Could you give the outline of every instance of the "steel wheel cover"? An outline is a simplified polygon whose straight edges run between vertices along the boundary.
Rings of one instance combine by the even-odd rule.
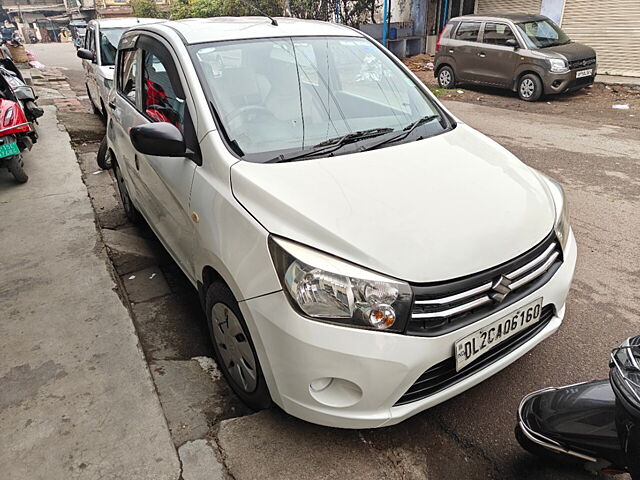
[[[535,89],[535,85],[533,81],[532,80],[527,78],[521,82],[520,91],[523,97],[531,97]]]
[[[221,303],[216,303],[212,308],[211,314],[213,335],[219,351],[221,361],[238,387],[242,388],[246,393],[251,393],[257,388],[257,362],[246,333],[237,317],[229,307]]]
[[[441,72],[439,76],[440,80],[440,83],[443,85],[449,85],[450,81],[451,81],[451,77],[450,73],[446,70],[445,70]]]

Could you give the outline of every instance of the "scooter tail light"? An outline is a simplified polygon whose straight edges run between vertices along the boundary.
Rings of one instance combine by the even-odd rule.
[[[3,126],[6,127],[11,125],[14,116],[15,108],[11,106],[6,109],[6,110],[4,114],[3,121]]]

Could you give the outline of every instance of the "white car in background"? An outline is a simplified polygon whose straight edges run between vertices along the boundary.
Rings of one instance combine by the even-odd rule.
[[[106,118],[106,105],[108,96],[113,80],[114,65],[118,43],[122,35],[128,28],[138,25],[162,22],[162,19],[129,17],[127,18],[119,18],[92,20],[87,24],[83,47],[77,50],[77,56],[82,59],[86,78],[86,89],[95,113],[101,114]]]
[[[311,422],[344,428],[368,428],[394,424],[468,389],[506,367],[560,328],[578,254],[561,187],[452,115],[398,59],[358,30],[335,24],[307,20],[243,17],[198,19],[138,26],[126,32],[119,43],[115,81],[108,103],[107,143],[123,205],[132,222],[144,218],[199,292],[220,369],[236,394],[254,409],[265,408],[273,401],[291,414]]]

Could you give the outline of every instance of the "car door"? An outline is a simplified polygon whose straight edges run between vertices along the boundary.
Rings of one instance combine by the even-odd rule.
[[[83,65],[86,75],[88,92],[92,101],[99,107],[99,94],[96,79],[96,72],[98,64],[98,59],[97,57],[98,53],[96,49],[96,28],[94,24],[87,30],[87,34],[85,38],[85,48],[93,52],[94,56],[94,61],[87,60],[83,60]]]
[[[519,55],[513,45],[506,45],[510,40],[517,43],[518,41],[514,33],[508,24],[499,22],[485,22],[482,34],[479,55],[478,80],[486,84],[504,87],[512,85]]]
[[[188,276],[193,274],[192,256],[194,225],[189,207],[191,186],[197,165],[194,160],[184,157],[170,157],[147,155],[135,151],[136,162],[140,177],[140,188],[145,200],[146,215],[153,228],[171,254]],[[177,127],[184,135],[187,146],[194,150],[198,150],[194,126],[183,83],[175,57],[162,41],[149,35],[141,35],[138,44],[141,54],[141,118],[140,124],[155,122],[168,122]]]
[[[459,80],[472,81],[476,81],[477,73],[480,66],[479,58],[480,46],[478,42],[480,32],[481,22],[475,21],[464,21],[460,23],[448,42],[446,47],[447,53],[455,58],[456,67],[455,74]]]

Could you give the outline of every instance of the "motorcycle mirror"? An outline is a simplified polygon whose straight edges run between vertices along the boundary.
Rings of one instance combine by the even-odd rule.
[[[186,147],[183,135],[177,127],[170,123],[166,122],[156,122],[130,128],[130,138],[134,147],[138,152],[149,155],[171,157],[188,157],[189,153]]]
[[[95,61],[95,56],[94,54],[91,50],[82,48],[77,50],[77,56],[82,59],[85,59],[91,61]]]

